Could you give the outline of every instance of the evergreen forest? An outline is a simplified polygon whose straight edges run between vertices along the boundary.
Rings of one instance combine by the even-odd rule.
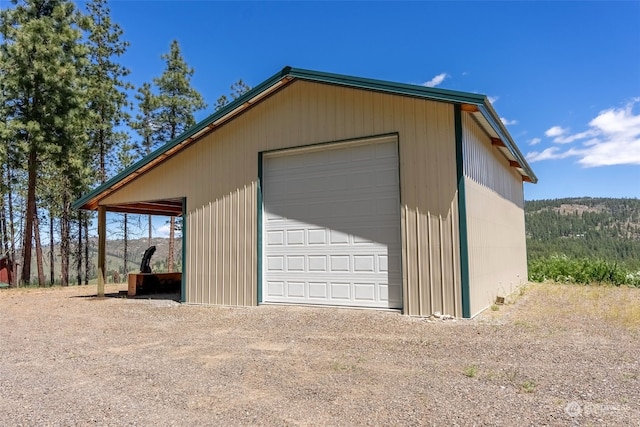
[[[84,194],[183,132],[195,123],[194,114],[207,108],[206,100],[190,85],[194,72],[183,56],[178,41],[173,41],[161,57],[165,66],[157,71],[157,77],[136,87],[128,80],[131,71],[120,62],[129,45],[122,28],[111,20],[110,10],[106,0],[79,2],[64,0],[11,0],[0,7],[0,261],[12,266],[12,285],[33,284],[44,287],[53,284],[87,283],[93,275],[91,258],[92,213],[71,210],[72,203]],[[250,89],[241,79],[231,85],[229,96],[221,95],[212,108],[221,108]],[[122,261],[132,258],[127,245],[132,221],[139,223],[141,219],[120,215],[118,219],[124,245]],[[171,217],[166,270],[175,270],[177,220]],[[147,242],[152,243],[152,228],[149,216]]]

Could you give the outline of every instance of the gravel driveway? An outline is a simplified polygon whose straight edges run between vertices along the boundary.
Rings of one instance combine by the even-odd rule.
[[[640,289],[546,285],[529,286],[524,293],[472,320],[433,321],[380,311],[280,306],[233,308],[182,305],[166,299],[127,299],[116,295],[124,286],[106,288],[115,296],[95,299],[95,287],[0,290],[0,426],[141,425],[145,426],[238,425],[560,425],[640,425]]]

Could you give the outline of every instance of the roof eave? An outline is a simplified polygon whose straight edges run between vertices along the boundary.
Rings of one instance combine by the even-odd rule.
[[[405,84],[287,67],[283,69],[218,111],[215,112],[174,139],[163,145],[148,155],[124,170],[73,203],[72,209],[96,209],[101,199],[157,165],[185,146],[195,141],[280,88],[287,83],[295,79],[318,82],[406,96],[410,96],[444,102],[466,105],[475,105],[497,135],[504,141],[509,151],[520,165],[520,169],[531,182],[537,182],[537,178],[489,102],[485,95],[422,86]]]
[[[519,164],[526,177],[528,177],[531,183],[537,183],[538,179],[506,128],[486,97],[485,98],[482,103],[477,105],[480,112],[490,125],[499,137],[505,144],[507,148]]]
[[[163,145],[119,173],[84,196],[75,201],[72,205],[72,209],[95,209],[100,199],[104,198],[103,193],[120,183],[126,178],[133,175],[127,182],[132,180],[145,171],[146,166],[154,167],[154,163],[158,163],[168,156],[168,152],[172,151],[180,145],[192,142],[212,130],[228,118],[239,113],[238,109],[244,109],[251,106],[260,99],[268,95],[293,78],[289,76],[290,67],[286,67],[265,81],[190,128],[177,137]]]

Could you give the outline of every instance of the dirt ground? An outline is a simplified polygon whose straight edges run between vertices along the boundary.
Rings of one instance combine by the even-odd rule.
[[[135,425],[139,426],[242,425],[448,425],[563,426],[640,425],[640,289],[545,284],[532,286],[473,320],[430,321],[382,311],[281,306],[237,308],[184,305],[168,299],[127,299],[117,295],[125,286],[108,286],[111,297],[97,299],[95,287],[0,290],[0,426],[38,426]]]

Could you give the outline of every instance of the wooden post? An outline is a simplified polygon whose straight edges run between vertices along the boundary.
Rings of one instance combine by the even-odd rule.
[[[104,297],[105,291],[105,274],[106,246],[106,208],[103,206],[98,206],[98,282],[97,297]]]

